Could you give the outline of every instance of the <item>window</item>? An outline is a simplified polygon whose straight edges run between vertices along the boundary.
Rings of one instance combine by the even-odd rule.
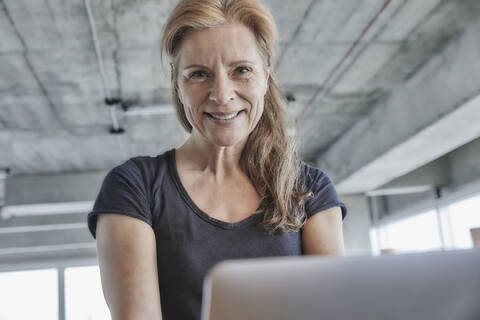
[[[444,232],[449,240],[449,247],[457,249],[461,249],[472,248],[473,246],[470,229],[480,227],[480,195],[466,199],[452,204],[446,207],[442,214],[443,218],[442,220],[445,221]]]
[[[86,267],[65,268],[65,298],[66,320],[91,320],[95,319],[104,320],[111,319],[109,311],[104,298],[101,286],[99,267],[97,266],[90,266]]]
[[[44,270],[19,271],[11,272],[4,272],[0,273],[0,320],[6,320],[29,319],[58,319],[58,293],[57,270],[53,269],[48,269]]]
[[[386,251],[398,253],[416,252],[436,250],[441,249],[441,242],[439,228],[435,209],[420,214],[384,225],[382,225],[377,228],[373,229],[371,233],[372,245],[375,254],[379,251]]]
[[[473,247],[471,229],[480,228],[480,194],[467,199],[446,205],[439,208],[439,217],[441,221],[441,226],[439,226],[436,210],[425,212],[411,217],[375,227],[370,230],[370,236],[373,254],[378,254],[384,251],[390,251],[403,253],[408,252],[416,252],[442,249],[442,237],[444,243],[445,249],[467,249]]]

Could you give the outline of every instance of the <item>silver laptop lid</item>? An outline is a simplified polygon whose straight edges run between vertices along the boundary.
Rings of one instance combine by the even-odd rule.
[[[480,320],[480,249],[471,250],[375,257],[355,257],[339,258],[312,256],[234,260],[222,262],[214,267],[205,279],[202,320],[264,320],[301,319],[412,320]]]

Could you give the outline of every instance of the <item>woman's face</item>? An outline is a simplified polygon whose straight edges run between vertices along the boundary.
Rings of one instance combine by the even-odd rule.
[[[183,104],[187,118],[193,127],[192,134],[200,136],[213,145],[221,147],[230,147],[244,143],[257,124],[263,112],[264,106],[264,98],[267,88],[269,74],[265,67],[256,45],[255,37],[248,28],[240,24],[224,24],[216,27],[191,31],[186,35],[181,44],[178,57],[177,84],[179,97]]]

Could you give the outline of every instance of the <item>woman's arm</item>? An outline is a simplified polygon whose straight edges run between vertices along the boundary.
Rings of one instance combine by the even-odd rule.
[[[342,213],[340,207],[334,207],[318,213],[309,218],[303,228],[302,241],[304,255],[313,255],[317,254],[322,255],[344,255],[344,249],[342,225]]]
[[[141,220],[120,214],[102,214],[98,216],[97,227],[97,248],[103,292],[113,320],[158,320],[162,319],[160,301],[160,295],[158,283],[156,245],[154,233],[151,227]]]

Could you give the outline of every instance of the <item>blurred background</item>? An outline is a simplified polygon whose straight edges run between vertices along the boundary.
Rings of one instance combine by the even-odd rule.
[[[267,0],[279,25],[280,38],[275,57],[276,76],[288,102],[288,109],[296,124],[288,133],[296,135],[300,154],[305,161],[322,169],[331,177],[349,211],[343,225],[347,255],[377,255],[446,250],[468,249],[480,244],[480,2],[476,0],[372,0],[350,1],[326,0]],[[0,0],[0,319],[110,319],[102,294],[94,241],[87,229],[86,218],[107,171],[136,155],[157,155],[182,144],[187,136],[177,123],[170,100],[170,82],[160,60],[159,40],[166,17],[177,1],[170,0]]]

